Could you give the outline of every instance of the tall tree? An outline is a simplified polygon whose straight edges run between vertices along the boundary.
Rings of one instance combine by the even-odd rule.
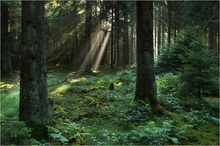
[[[114,44],[113,46],[114,40],[114,32],[113,34],[114,30],[114,14],[113,16],[114,10],[114,1],[112,1],[112,5],[111,18],[111,61],[110,68],[113,69],[114,59],[115,58],[113,50],[114,50]]]
[[[160,51],[161,41],[161,7],[159,2],[158,5],[158,11],[157,16],[158,14],[157,19],[158,17],[157,22],[158,20],[157,26],[158,30],[157,35],[158,44],[157,47],[158,55],[160,55]]]
[[[128,5],[127,3],[129,2],[125,3],[124,4],[124,26],[123,30],[124,28],[123,41],[123,63],[124,65],[128,65],[129,63],[129,50],[130,52],[128,37],[129,37],[128,30]]]
[[[88,54],[88,58],[86,58],[86,67],[85,71],[86,71],[90,72],[91,70],[91,65],[92,67],[91,62],[91,36],[92,20],[92,2],[88,0],[86,0],[86,25],[85,23],[86,27],[86,49]]]
[[[10,44],[9,46],[10,40],[9,40],[8,23],[9,18],[8,3],[6,2],[1,2],[1,21],[2,19],[1,24],[1,43],[2,41],[1,49],[1,54],[2,52],[1,56],[2,62],[1,61],[2,65],[1,63],[2,70],[2,73],[10,73],[12,70],[11,53]]]
[[[37,139],[47,139],[48,135],[46,126],[48,125],[49,121],[49,108],[47,90],[47,86],[46,63],[46,48],[45,21],[44,2],[22,1],[22,47],[21,60],[22,66],[21,64],[20,81],[20,96],[19,115],[19,119],[26,122],[33,130],[32,133],[33,137]]]
[[[171,6],[172,2],[170,1],[166,3],[168,3],[168,35],[167,40],[168,38],[167,43],[168,47],[170,47],[171,37],[171,26],[172,16],[171,9],[172,7]]]
[[[158,102],[156,98],[156,88],[154,70],[154,60],[153,39],[153,2],[151,1],[137,1],[137,70],[136,89],[134,101],[142,100],[147,102],[153,106],[158,106]]]

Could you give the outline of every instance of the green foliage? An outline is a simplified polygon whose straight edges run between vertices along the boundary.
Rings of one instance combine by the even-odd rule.
[[[123,120],[127,123],[128,122],[142,122],[147,120],[145,119],[149,119],[151,111],[151,108],[149,104],[143,103],[143,105],[141,106],[130,106],[126,108],[124,118],[123,116]]]
[[[186,53],[192,49],[193,49],[192,43],[197,42],[199,38],[199,36],[194,28],[187,27],[181,32],[178,35],[174,45],[169,48],[165,48],[165,49],[164,53],[160,56],[159,56],[155,66],[155,70],[156,74],[159,74],[171,72],[176,73],[174,72],[179,72],[182,67],[183,64],[186,64],[181,60],[186,57]]]
[[[182,94],[189,93],[200,98],[201,98],[200,92],[203,91],[210,95],[218,95],[218,89],[219,85],[218,80],[218,69],[216,65],[215,67],[214,60],[215,57],[211,55],[212,54],[207,51],[205,51],[204,46],[201,42],[192,42],[192,45],[191,43],[193,49],[187,52],[185,58],[183,58],[183,62],[185,63],[183,66],[182,72],[180,75],[180,79],[182,83],[180,87],[180,92],[184,93]]]
[[[124,95],[126,96],[127,94],[131,94],[127,96],[134,96],[136,79],[136,66],[134,65],[132,66],[131,67],[124,70],[120,71],[117,73],[118,77],[118,81],[122,82],[121,83],[121,87],[120,92]]]
[[[74,122],[70,122],[68,119],[66,122],[57,123],[57,125],[55,126],[48,126],[49,131],[51,139],[58,144],[69,144],[74,142],[79,144],[82,143],[83,139],[83,136],[87,135],[89,133],[85,133],[84,128]]]
[[[130,144],[134,143],[135,144],[139,144],[156,145],[160,145],[168,143],[179,144],[180,144],[179,139],[180,138],[182,138],[181,134],[185,132],[185,129],[189,128],[190,126],[185,125],[181,127],[174,126],[172,121],[165,121],[160,124],[157,124],[153,121],[151,121],[146,124],[147,125],[138,126],[136,129],[132,130],[131,131],[131,132],[121,136],[122,137],[121,141],[126,143],[126,141],[130,143]],[[130,140],[125,140],[128,139]]]
[[[172,73],[168,73],[157,77],[157,86],[158,94],[166,94],[164,95],[171,94],[175,94],[178,90],[178,75],[176,75]]]
[[[40,144],[40,142],[35,140],[36,139],[31,138],[31,135],[32,129],[27,127],[25,123],[26,122],[15,120],[10,120],[3,117],[1,123],[1,134],[2,132],[1,139],[1,144],[4,145],[19,145],[36,144]]]
[[[219,121],[218,117],[213,117],[215,116],[210,115],[208,111],[200,110],[202,111],[195,110],[191,110],[191,111],[183,115],[183,116],[187,121],[190,124],[194,126],[194,128],[198,129],[199,127],[200,129],[201,124],[207,123],[205,122],[208,121],[212,122],[217,125],[220,123],[220,119]]]
[[[161,92],[165,94],[169,93],[173,93],[173,91],[178,91],[179,95],[184,96],[196,96],[201,98],[201,91],[206,94],[211,95],[217,96],[219,88],[218,77],[218,69],[214,62],[215,62],[216,58],[214,55],[208,52],[207,45],[205,45],[195,29],[191,28],[187,28],[179,34],[175,43],[172,47],[167,49],[166,52],[159,57],[155,69],[157,74],[170,73],[173,74],[167,74],[163,75],[158,84],[158,88],[159,93]]]

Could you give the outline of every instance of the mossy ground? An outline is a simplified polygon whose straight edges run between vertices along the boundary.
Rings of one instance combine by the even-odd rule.
[[[147,115],[141,114],[144,110],[139,109],[139,115],[135,115],[132,111],[136,110],[136,106],[133,104],[135,81],[136,79],[119,69],[112,70],[105,68],[101,70],[94,73],[80,75],[76,72],[71,70],[50,70],[48,74],[48,94],[50,106],[51,121],[50,125],[53,126],[60,123],[56,121],[71,121],[80,124],[81,128],[89,134],[82,136],[84,138],[79,141],[73,141],[69,144],[87,144],[98,145],[129,144],[126,134],[137,127],[151,120]],[[216,117],[216,111],[208,110],[209,106],[203,109],[203,107],[195,108],[199,105],[193,103],[179,100],[175,103],[178,108],[169,107],[164,98],[161,102],[164,107],[177,113],[174,117],[166,116],[156,116],[154,119],[155,123],[159,123],[164,120],[172,120],[176,126],[191,125],[191,127],[186,129],[181,135],[179,139],[180,144],[185,145],[198,145],[202,144],[209,145],[219,145],[219,118],[213,118],[213,113]],[[13,118],[17,119],[18,115],[19,97],[19,73],[15,73],[7,77],[3,77],[0,85],[1,89],[1,117]],[[220,99],[211,97],[209,98],[204,98],[206,102],[212,106],[218,107]],[[115,89],[110,91],[108,87],[111,83],[114,83]],[[55,142],[53,139],[49,142],[52,144],[62,144]],[[164,143],[165,144],[173,144],[171,141]],[[55,84],[63,80],[64,82],[57,84]],[[192,109],[184,109],[189,107]]]

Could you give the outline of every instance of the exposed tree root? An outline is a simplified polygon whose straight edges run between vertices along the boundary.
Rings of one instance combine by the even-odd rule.
[[[155,106],[153,106],[153,110],[156,115],[162,115],[175,116],[176,114],[172,112],[169,111],[159,104]]]

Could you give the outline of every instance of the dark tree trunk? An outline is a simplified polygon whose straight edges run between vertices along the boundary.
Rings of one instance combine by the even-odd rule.
[[[136,86],[135,99],[133,100],[137,101],[141,100],[145,101],[153,106],[157,106],[159,104],[156,98],[156,88],[154,70],[154,60],[153,39],[153,2],[151,1],[138,1],[137,4],[137,73]]]
[[[91,36],[92,20],[92,1],[86,0],[86,48],[88,55],[87,53],[88,57],[86,59],[86,66],[85,71],[87,72],[91,72],[91,66],[92,68],[91,61]]]
[[[161,7],[162,6],[158,5],[158,36],[157,34],[158,46],[157,47],[158,55],[160,55],[160,51],[161,39]]]
[[[117,60],[116,58],[117,62],[116,60],[117,63],[115,64],[120,65],[121,63],[120,52],[119,39],[120,41],[120,36],[119,32],[120,34],[119,23],[119,6],[121,2],[120,1],[116,1],[116,7],[115,14],[116,12],[115,16],[116,20],[115,19],[116,27],[115,25],[116,29],[116,44],[117,56]]]
[[[19,119],[26,122],[33,130],[31,135],[36,139],[40,140],[44,139],[47,140],[48,134],[46,126],[48,125],[49,121],[49,108],[47,90],[46,62],[46,48],[45,21],[44,2],[38,2],[22,1],[22,49],[21,58],[22,66],[21,64],[20,83],[20,96],[19,115]]]
[[[168,3],[168,35],[167,42],[168,48],[170,46],[171,38],[171,23],[172,19],[170,18],[172,18],[171,13],[171,3],[173,2],[170,1],[166,3]]]
[[[110,68],[113,69],[114,59],[114,54],[113,49],[114,51],[114,44],[113,46],[114,40],[114,36],[113,31],[114,33],[113,29],[114,31],[114,26],[113,19],[114,21],[113,16],[114,18],[113,13],[114,10],[113,5],[114,5],[112,0],[112,9],[111,18],[112,16],[111,23],[112,23],[111,26],[111,59]]]
[[[8,6],[7,2],[1,2],[1,43],[2,41],[1,50],[1,63],[2,73],[8,73],[12,72],[12,66],[11,55],[10,42],[8,28],[8,23],[9,15]]]
[[[129,63],[129,50],[130,52],[128,37],[129,36],[128,31],[128,17],[127,8],[126,8],[124,16],[124,32],[123,47],[123,56],[124,60],[123,61],[124,65],[128,65]]]
[[[134,21],[134,9],[133,7],[131,14],[131,33],[130,38],[131,46],[130,51],[131,49],[130,58],[130,63],[133,64],[134,64],[134,36],[133,38],[134,32],[134,23],[133,25]],[[133,6],[134,4],[133,0],[132,2],[131,2]]]

